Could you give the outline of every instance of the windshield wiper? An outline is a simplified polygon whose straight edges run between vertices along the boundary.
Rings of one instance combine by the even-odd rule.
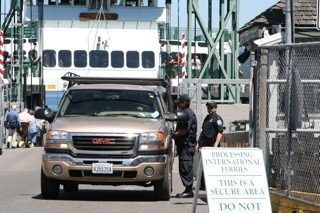
[[[122,116],[127,116],[139,118],[141,118],[143,117],[135,114],[123,113],[113,113],[111,114],[97,115],[95,116],[112,116],[110,117],[117,116],[115,117]]]
[[[98,116],[98,114],[97,113],[93,113],[89,114],[89,113],[80,112],[78,113],[65,114],[64,116],[75,116],[79,115],[90,116]]]

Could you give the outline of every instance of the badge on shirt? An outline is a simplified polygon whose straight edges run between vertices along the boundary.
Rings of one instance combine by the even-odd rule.
[[[217,124],[220,125],[222,125],[222,121],[219,119],[218,121],[217,119]]]

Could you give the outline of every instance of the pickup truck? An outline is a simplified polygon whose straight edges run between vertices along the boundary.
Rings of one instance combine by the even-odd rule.
[[[35,117],[46,120],[50,123],[44,145],[44,153],[42,157],[41,172],[41,194],[44,199],[58,199],[61,184],[65,192],[77,192],[80,184],[105,185],[118,185],[133,184],[147,187],[153,186],[156,200],[169,200],[172,189],[172,172],[175,150],[175,145],[171,135],[176,121],[185,121],[189,119],[187,114],[182,111],[174,110],[173,102],[171,96],[169,79],[127,79],[82,77],[72,73],[67,73],[62,79],[69,82],[68,88],[62,98],[57,111],[53,111],[48,108],[41,108],[36,111]]]

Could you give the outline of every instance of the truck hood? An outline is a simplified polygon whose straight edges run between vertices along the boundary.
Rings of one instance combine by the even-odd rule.
[[[70,132],[80,132],[84,133],[88,132],[93,133],[137,133],[144,132],[161,130],[163,128],[164,122],[162,119],[158,119],[125,117],[94,117],[78,116],[76,117],[60,117],[56,118],[52,125],[52,129]]]

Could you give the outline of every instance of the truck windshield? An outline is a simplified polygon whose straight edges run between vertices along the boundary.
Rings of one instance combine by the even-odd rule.
[[[86,116],[125,116],[147,118],[161,118],[159,104],[156,97],[156,94],[146,91],[124,90],[71,90],[65,97],[61,106],[59,116],[77,116],[81,115]]]

